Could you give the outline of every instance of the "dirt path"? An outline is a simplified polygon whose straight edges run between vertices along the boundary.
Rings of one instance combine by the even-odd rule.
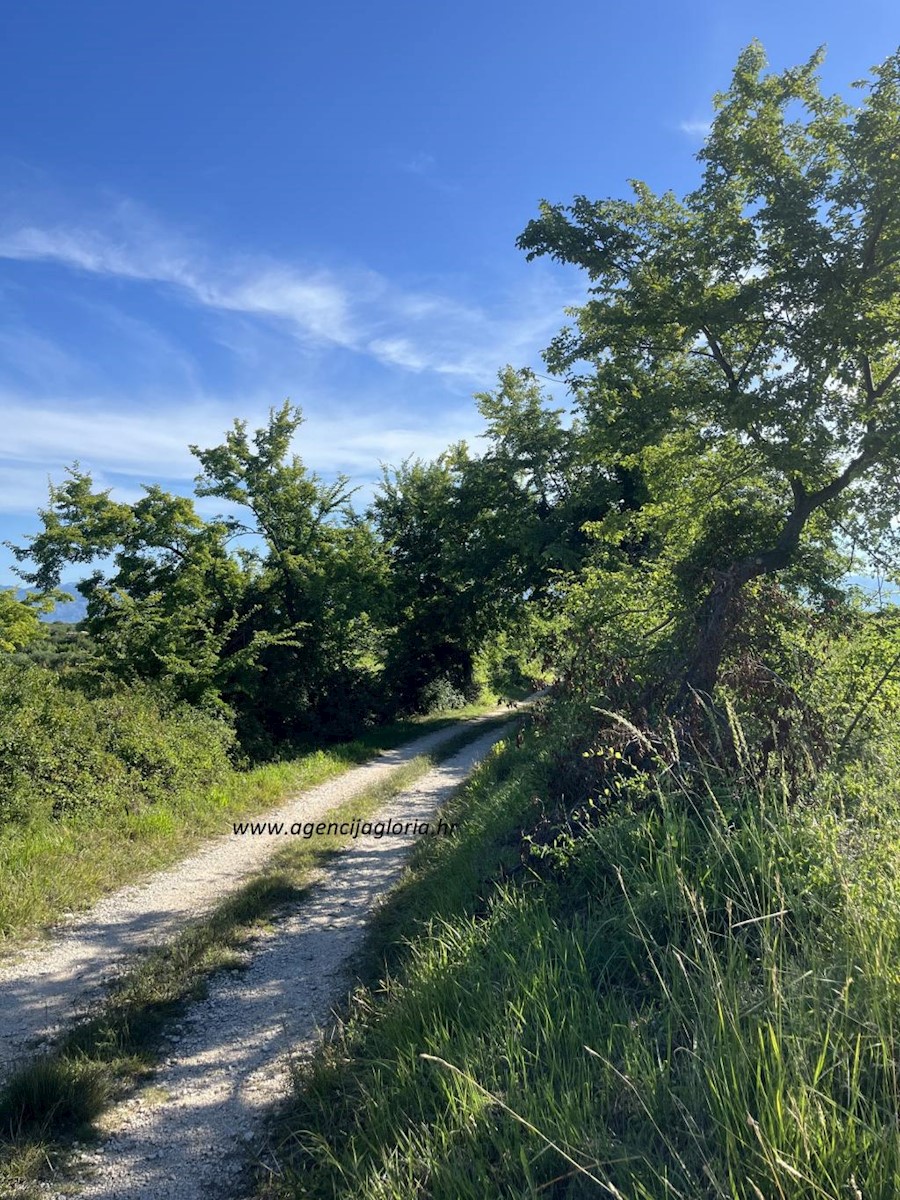
[[[347,985],[346,965],[361,942],[372,907],[400,876],[413,837],[355,840],[322,875],[310,898],[277,925],[274,933],[258,941],[248,970],[224,974],[213,980],[208,999],[193,1006],[152,1084],[108,1116],[104,1124],[109,1139],[98,1150],[84,1154],[79,1164],[85,1175],[79,1188],[70,1185],[47,1193],[55,1197],[77,1195],[89,1200],[192,1200],[236,1195],[240,1172],[259,1135],[262,1115],[289,1092],[289,1060],[310,1052],[332,1007]],[[385,805],[373,819],[428,820],[503,733],[494,729],[478,738]]]
[[[21,953],[0,967],[0,1079],[30,1051],[33,1046],[85,1012],[134,955],[175,935],[187,922],[209,910],[262,865],[281,843],[276,837],[227,835],[209,842],[201,851],[141,883],[120,889],[59,930],[52,938]],[[346,800],[385,779],[400,766],[457,736],[463,725],[456,725],[427,735],[350,770],[340,776],[290,798],[286,803],[253,819],[287,822],[316,820]],[[464,724],[477,727],[495,713]]]

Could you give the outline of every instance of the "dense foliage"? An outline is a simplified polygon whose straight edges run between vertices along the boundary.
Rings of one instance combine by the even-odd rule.
[[[183,704],[173,705],[144,685],[131,685],[92,699],[78,690],[65,687],[51,670],[0,661],[0,823],[93,813],[111,807],[133,811],[166,797],[214,783],[226,773],[234,734],[223,720]]]
[[[876,69],[861,108],[853,110],[838,97],[822,95],[816,75],[820,53],[801,68],[765,75],[762,49],[754,43],[740,56],[730,90],[717,98],[715,120],[699,158],[704,168],[700,186],[681,200],[635,183],[635,200],[592,202],[581,196],[569,207],[545,204],[519,240],[530,257],[546,254],[585,269],[591,296],[549,350],[550,366],[570,378],[600,453],[610,464],[620,458],[639,477],[646,492],[638,509],[604,534],[648,547],[662,569],[657,595],[674,620],[682,690],[712,691],[748,584],[777,573],[787,587],[823,594],[840,573],[836,535],[874,547],[889,539],[898,501],[900,362],[900,56],[895,54]]]
[[[53,594],[65,568],[83,563],[91,572],[78,589],[89,601],[85,629],[92,652],[69,673],[68,686],[97,691],[117,685],[151,684],[173,700],[233,718],[243,749],[262,757],[310,736],[347,737],[367,723],[402,713],[467,701],[536,654],[534,630],[540,600],[546,598],[550,568],[574,563],[583,549],[584,484],[591,468],[576,461],[583,450],[527,374],[506,370],[496,393],[482,397],[491,449],[478,459],[457,445],[436,463],[406,463],[386,477],[369,518],[353,511],[346,479],[323,484],[290,449],[302,415],[285,403],[252,437],[239,420],[217,448],[192,448],[201,466],[195,493],[222,501],[225,515],[204,521],[192,500],[148,485],[142,498],[129,505],[95,489],[90,474],[76,467],[51,493],[40,531],[15,553],[30,564],[22,573],[39,597]],[[2,615],[8,650],[31,644],[28,657],[37,658],[40,629],[31,606],[9,597],[10,613]],[[496,654],[498,641],[507,648],[500,662]]]

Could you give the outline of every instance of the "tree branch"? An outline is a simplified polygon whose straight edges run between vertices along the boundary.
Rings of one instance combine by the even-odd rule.
[[[772,319],[767,319],[763,324],[761,331],[748,354],[748,355],[738,373],[736,382],[738,386],[741,384],[757,352],[773,321]]]
[[[873,397],[875,399],[881,399],[889,389],[900,377],[900,360],[876,388]]]
[[[882,208],[877,213],[872,227],[867,238],[863,253],[862,264],[863,275],[868,273],[874,264],[874,258],[877,244],[883,230],[887,215],[886,209]]]
[[[714,359],[720,367],[725,375],[731,389],[734,390],[738,385],[738,379],[731,364],[725,356],[718,342],[708,327],[704,325],[699,328],[706,338]]]

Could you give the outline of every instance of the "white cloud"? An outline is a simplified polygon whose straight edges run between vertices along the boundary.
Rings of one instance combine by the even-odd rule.
[[[334,344],[353,347],[357,337],[349,327],[348,305],[343,289],[323,272],[305,274],[262,262],[232,265],[225,273],[208,267],[202,258],[153,230],[148,231],[138,222],[130,222],[117,231],[115,221],[112,234],[90,229],[24,227],[0,233],[0,259],[49,261],[97,275],[170,285],[185,291],[193,301],[210,308],[274,317],[291,322],[299,332]]]
[[[235,415],[235,404],[228,401],[191,402],[164,409],[151,407],[129,413],[103,403],[74,408],[64,400],[38,407],[24,398],[0,395],[0,424],[6,430],[3,451],[7,476],[0,509],[33,510],[36,479],[41,501],[46,498],[47,474],[59,482],[66,466],[78,460],[85,469],[147,483],[161,480],[189,482],[198,473],[198,463],[188,449],[189,443],[205,447],[220,444]],[[369,412],[342,413],[310,412],[296,435],[295,448],[309,468],[326,475],[344,471],[372,476],[379,472],[379,462],[398,463],[411,455],[432,459],[458,439],[477,440],[480,423],[471,406],[461,406],[417,419],[395,411],[378,410],[373,406]],[[265,423],[269,406],[259,399],[243,404],[241,414],[251,430]]]
[[[306,346],[348,350],[371,358],[383,365],[417,373],[429,371],[486,387],[503,363],[532,361],[561,322],[561,309],[573,296],[562,292],[558,275],[531,267],[531,278],[542,284],[518,289],[489,312],[438,291],[399,287],[377,273],[363,268],[338,271],[273,261],[262,256],[221,256],[162,228],[135,204],[123,203],[112,210],[98,226],[20,225],[0,230],[0,258],[22,261],[46,261],[81,272],[172,287],[195,305],[279,325]]]
[[[416,372],[422,371],[431,365],[428,358],[418,351],[408,339],[401,337],[374,339],[368,343],[368,348],[377,359]]]
[[[48,497],[48,473],[38,468],[15,464],[0,463],[0,512],[12,514],[25,514],[34,515],[38,508],[46,504]]]
[[[693,137],[699,137],[706,138],[712,130],[712,123],[711,119],[697,119],[695,120],[683,120],[678,123],[678,128],[681,132]]]

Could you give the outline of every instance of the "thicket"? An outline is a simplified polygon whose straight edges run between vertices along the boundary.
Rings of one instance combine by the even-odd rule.
[[[3,788],[0,820],[28,821],[111,804],[151,804],[165,789],[190,791],[228,765],[288,757],[312,745],[349,740],[368,727],[418,713],[462,707],[483,695],[520,696],[547,673],[543,635],[551,607],[548,585],[551,570],[574,563],[584,551],[583,518],[598,513],[588,502],[593,465],[528,373],[507,369],[496,392],[480,397],[490,449],[476,458],[460,443],[434,463],[408,462],[386,476],[368,516],[354,512],[346,479],[324,484],[290,450],[302,416],[286,403],[252,436],[238,420],[219,447],[194,450],[200,467],[195,493],[223,501],[224,515],[204,521],[191,500],[150,485],[135,504],[117,502],[77,466],[51,492],[40,531],[15,551],[32,592],[23,600],[1,592]],[[60,577],[74,565],[89,572],[78,588],[87,601],[87,618],[73,632],[38,621],[59,594]]]
[[[221,780],[231,767],[229,754],[235,737],[224,720],[190,707],[168,703],[145,685],[135,685],[92,699],[75,689],[64,687],[51,671],[0,662],[0,823],[62,817],[112,807],[132,812],[162,799],[208,787]]]

